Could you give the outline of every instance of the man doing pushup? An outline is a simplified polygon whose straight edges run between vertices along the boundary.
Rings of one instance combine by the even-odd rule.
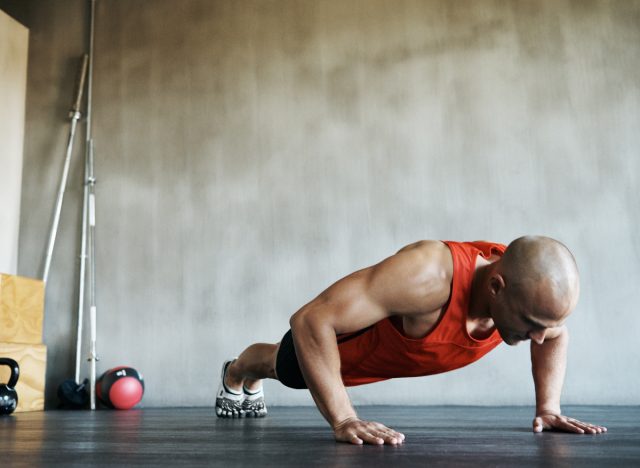
[[[569,334],[564,322],[576,305],[579,294],[579,276],[573,255],[562,243],[547,237],[527,236],[515,240],[509,246],[488,242],[419,241],[403,248],[394,255],[373,266],[355,272],[336,282],[290,317],[291,328],[277,344],[252,344],[236,358],[223,364],[215,411],[219,417],[266,416],[261,379],[272,378],[291,388],[308,388],[319,410],[332,427],[337,441],[359,444],[396,444],[404,442],[404,435],[379,423],[359,419],[344,388],[395,378],[431,375],[463,367],[479,359],[502,342],[511,345],[531,339],[531,358],[536,397],[536,412],[533,422],[533,431],[556,430],[579,433],[603,433],[607,428],[570,418],[561,414],[560,397],[564,378]]]

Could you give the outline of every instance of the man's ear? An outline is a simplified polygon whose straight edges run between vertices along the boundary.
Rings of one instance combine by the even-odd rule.
[[[490,292],[493,297],[497,296],[505,287],[505,283],[504,279],[501,274],[496,273],[491,276],[489,282]]]

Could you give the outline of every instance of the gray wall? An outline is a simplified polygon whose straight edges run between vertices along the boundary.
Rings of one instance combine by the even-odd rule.
[[[99,367],[127,364],[140,368],[147,380],[146,405],[211,405],[221,362],[255,341],[277,342],[287,329],[289,316],[337,278],[382,259],[407,243],[423,238],[508,241],[527,232],[555,236],[573,248],[582,273],[582,298],[569,323],[572,336],[564,403],[640,404],[640,325],[636,309],[640,279],[640,242],[636,234],[639,212],[640,1],[236,1],[98,1],[93,113],[98,182]],[[29,2],[31,38],[20,254],[20,273],[37,276],[61,164],[77,57],[82,53],[87,9],[84,1]],[[527,345],[511,348],[504,345],[476,365],[445,375],[377,384],[352,390],[355,403],[533,404]],[[51,401],[58,381],[72,374],[81,169],[79,157],[75,162],[47,297],[45,340],[49,347],[48,394]],[[266,386],[272,404],[312,403],[307,392],[288,390],[271,381]]]

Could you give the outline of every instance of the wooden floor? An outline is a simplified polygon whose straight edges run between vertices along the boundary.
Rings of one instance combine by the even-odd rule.
[[[610,432],[600,435],[578,435],[559,433],[533,434],[530,429],[533,408],[514,407],[360,407],[360,416],[380,421],[401,431],[407,436],[403,446],[355,446],[335,443],[330,430],[314,407],[273,407],[266,419],[221,420],[216,418],[212,408],[171,409],[151,409],[124,411],[71,412],[57,411],[18,414],[0,418],[0,466],[130,466],[134,465],[227,466],[294,466],[298,467],[385,466],[540,466],[593,467],[612,466],[640,466],[640,407],[567,407],[564,412],[574,417],[606,426]]]

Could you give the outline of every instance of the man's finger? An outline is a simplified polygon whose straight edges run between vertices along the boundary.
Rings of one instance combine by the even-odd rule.
[[[571,422],[579,423],[585,425],[589,428],[593,429],[598,433],[605,432],[607,431],[606,427],[601,426],[592,424],[593,423],[591,423],[582,422],[580,421],[575,420]]]
[[[571,432],[580,433],[584,433],[585,431],[578,426],[570,422],[565,420],[558,421],[560,422],[553,427],[561,429]]]
[[[597,429],[587,424],[579,422],[574,423],[574,424],[582,429],[587,433],[597,433]]]
[[[599,433],[604,432],[602,427],[598,426],[588,423],[581,423],[588,431],[595,434],[595,433]]]
[[[405,437],[404,434],[389,428],[384,428],[386,429],[382,431],[390,434],[395,438],[401,440],[399,441],[404,441]]]
[[[544,424],[542,418],[538,417],[535,417],[533,423],[533,431],[537,433],[540,432],[542,432],[544,428]]]
[[[386,432],[396,439],[401,442],[404,441],[405,437],[404,434],[398,432],[393,430],[389,430]]]
[[[597,433],[601,433],[606,431],[606,428],[589,423],[580,421],[573,418],[566,418],[569,422],[581,428],[586,432],[594,434]]]
[[[380,437],[384,439],[385,443],[392,444],[392,445],[399,444],[403,441],[392,431],[386,430],[388,431],[380,431],[376,434]]]
[[[381,424],[377,423],[375,423],[373,428],[368,429],[372,432],[372,433],[386,436],[390,436],[395,438],[399,438],[399,436],[397,432]]]
[[[359,435],[366,443],[377,445],[384,444],[384,439],[381,438],[369,432],[364,432],[359,434]]]
[[[364,443],[362,439],[361,439],[355,434],[351,434],[349,439],[347,441],[351,443],[352,444],[358,445],[362,445]]]
[[[369,424],[369,432],[383,439],[385,443],[392,444],[398,444],[403,442],[404,436],[394,430],[387,427],[380,423],[373,422]]]

